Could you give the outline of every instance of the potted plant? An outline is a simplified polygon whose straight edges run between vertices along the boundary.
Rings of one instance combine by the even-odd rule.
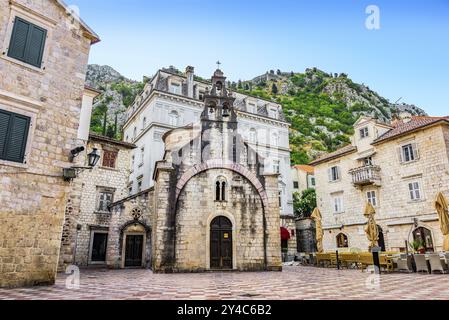
[[[415,253],[424,254],[426,250],[425,247],[425,245],[423,241],[416,240],[410,243],[410,247],[413,251],[413,253]]]

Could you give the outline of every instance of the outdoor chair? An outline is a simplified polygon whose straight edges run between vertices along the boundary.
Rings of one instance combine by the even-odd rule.
[[[404,272],[412,273],[413,271],[411,264],[411,262],[405,255],[405,258],[402,258],[402,257],[397,260],[397,271],[402,272],[406,271]]]
[[[423,254],[417,254],[413,256],[415,257],[414,258],[416,266],[416,272],[425,272],[429,275],[429,271],[426,259],[426,256]]]
[[[431,271],[431,273],[438,272],[445,273],[446,271],[446,265],[441,258],[439,254],[429,254],[429,259]]]

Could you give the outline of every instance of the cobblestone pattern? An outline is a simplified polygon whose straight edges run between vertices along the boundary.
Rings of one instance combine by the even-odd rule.
[[[311,300],[449,300],[448,275],[388,274],[382,274],[379,279],[357,270],[341,270],[298,267],[284,267],[284,271],[280,273],[261,272],[257,273],[215,273],[193,274],[155,274],[148,270],[105,271],[101,270],[81,270],[80,289],[76,290],[66,288],[66,274],[60,274],[54,286],[16,289],[0,289],[0,300],[194,300]]]

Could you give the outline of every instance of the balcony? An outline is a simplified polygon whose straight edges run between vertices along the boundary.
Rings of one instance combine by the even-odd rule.
[[[356,168],[349,171],[349,172],[352,176],[353,183],[355,187],[360,187],[368,185],[380,185],[381,178],[380,177],[380,171],[381,171],[380,167],[376,166],[365,166],[357,168]]]

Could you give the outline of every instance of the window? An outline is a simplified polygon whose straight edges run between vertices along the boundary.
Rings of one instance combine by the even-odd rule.
[[[143,166],[144,165],[145,153],[145,149],[143,146],[141,149],[140,156],[140,160],[139,167]]]
[[[205,93],[205,91],[200,91],[199,94],[199,100],[203,101]]]
[[[118,155],[118,152],[117,151],[105,150],[103,152],[103,161],[102,166],[104,167],[111,168],[115,168],[116,164],[116,160]]]
[[[348,238],[345,234],[341,233],[339,234],[338,234],[336,238],[337,246],[339,248],[348,248],[349,246]]]
[[[170,88],[170,92],[174,94],[180,95],[182,94],[181,91],[181,85],[177,83],[171,83]]]
[[[273,172],[277,174],[280,174],[280,161],[276,160],[274,161],[273,162]]]
[[[256,129],[252,128],[250,131],[249,136],[249,142],[254,144],[257,143],[257,133]]]
[[[132,185],[131,184],[128,188],[128,195],[132,195],[133,189]]]
[[[282,208],[282,191],[280,191],[279,194],[279,207]]]
[[[373,158],[371,157],[367,157],[363,159],[363,164],[366,166],[372,166],[374,165]]]
[[[257,106],[253,103],[249,103],[248,106],[248,112],[255,114],[257,114]]]
[[[221,178],[218,178],[215,184],[216,193],[215,198],[216,202],[217,201],[223,202],[226,201],[226,193],[227,183],[225,178],[223,177],[219,177]]]
[[[277,146],[275,147],[279,146],[279,137],[277,133],[273,133],[271,137],[271,145],[273,146]]]
[[[131,171],[133,171],[135,167],[135,155],[133,155],[131,159]]]
[[[367,201],[372,205],[375,207],[377,206],[377,202],[376,191],[368,191],[367,194]]]
[[[363,139],[369,137],[369,131],[368,127],[366,127],[361,129],[360,130],[360,138]]]
[[[329,177],[329,181],[332,182],[339,181],[341,179],[340,168],[336,166],[330,168],[328,172]]]
[[[416,144],[409,144],[402,146],[400,150],[401,155],[401,162],[405,163],[417,160],[419,159],[419,155],[418,151],[417,146]]]
[[[137,136],[137,127],[135,127],[133,133],[133,140],[135,140]]]
[[[137,192],[141,192],[142,190],[142,186],[143,182],[142,184],[142,179],[139,179],[137,183]]]
[[[142,121],[142,130],[145,130],[146,126],[146,122],[147,120],[145,116]]]
[[[92,246],[91,253],[91,261],[94,262],[105,262],[106,260],[106,254],[108,238],[108,233],[100,232],[93,232]]]
[[[13,162],[21,163],[25,163],[25,154],[31,118],[2,110],[0,110],[0,159]]]
[[[311,186],[316,186],[316,181],[315,177],[311,177]]]
[[[334,197],[334,213],[342,213],[344,211],[343,204],[343,198],[341,196],[338,196]]]
[[[271,118],[278,119],[278,110],[276,109],[270,109],[269,111],[269,115]]]
[[[174,111],[171,111],[169,115],[169,123],[171,126],[175,126],[175,127],[179,125],[178,123],[179,121],[179,116],[178,112]]]
[[[294,181],[293,184],[294,189],[299,189],[299,182],[298,181]]]
[[[111,191],[106,191],[104,190],[99,192],[98,211],[101,212],[108,212],[110,211],[109,206],[112,204],[113,200],[113,192]]]
[[[422,199],[421,191],[419,182],[411,182],[413,183],[409,183],[409,187],[410,197],[412,201],[417,201]]]
[[[36,67],[41,68],[43,55],[47,33],[46,30],[37,26],[18,17],[15,17],[14,25],[8,51],[8,56]]]

